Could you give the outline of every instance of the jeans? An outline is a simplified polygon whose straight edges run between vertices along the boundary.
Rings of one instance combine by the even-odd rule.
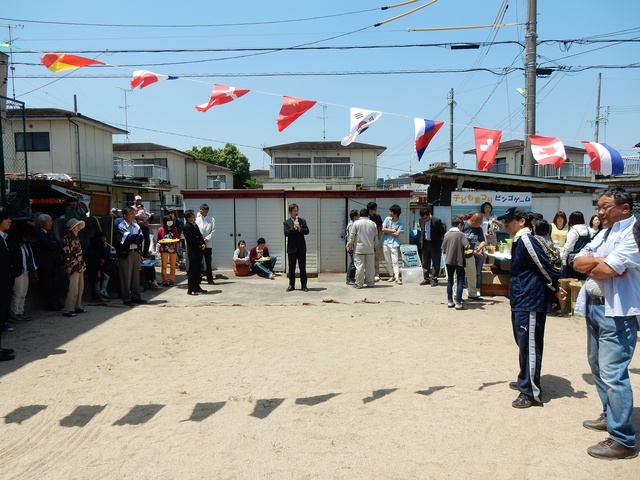
[[[277,257],[271,256],[269,261],[259,262],[255,262],[252,267],[252,270],[258,275],[265,278],[269,278],[273,273],[277,261]]]
[[[454,303],[453,298],[453,293],[454,275],[455,273],[457,283],[456,292],[455,305],[462,305],[462,299],[464,287],[464,282],[465,272],[464,267],[455,265],[446,265],[447,273],[448,277],[447,288],[447,298],[449,303]]]
[[[597,391],[603,406],[603,412],[607,421],[607,429],[612,439],[621,444],[628,447],[635,447],[635,431],[631,422],[633,406],[633,395],[630,382],[628,368],[636,346],[638,325],[635,316],[617,317],[605,317],[605,306],[589,304],[586,319],[588,336],[587,341],[587,354]]]
[[[348,267],[347,269],[346,278],[346,282],[355,282],[355,279],[356,269],[354,261],[354,255],[353,251],[349,252],[348,253],[350,258],[350,262]]]

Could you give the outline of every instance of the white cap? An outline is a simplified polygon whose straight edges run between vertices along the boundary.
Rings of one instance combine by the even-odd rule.
[[[134,200],[142,200],[142,197],[140,195],[136,195],[134,198]]]

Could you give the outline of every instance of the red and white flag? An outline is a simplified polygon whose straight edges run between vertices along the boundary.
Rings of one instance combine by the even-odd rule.
[[[199,105],[194,108],[201,112],[205,112],[212,107],[228,103],[239,98],[249,92],[250,90],[246,89],[242,89],[216,84],[214,86],[209,102],[206,104]]]
[[[566,159],[566,155],[564,145],[558,138],[537,136],[538,135],[529,135],[532,153],[534,158],[539,165],[553,165],[560,168]]]
[[[278,131],[282,131],[308,110],[314,106],[317,102],[313,100],[306,100],[287,96],[283,96],[283,103],[277,121]]]
[[[502,134],[502,131],[498,130],[492,130],[474,127],[474,135],[476,148],[477,162],[477,171],[483,171],[488,170],[493,166]]]
[[[341,144],[343,146],[347,146],[353,142],[357,136],[365,131],[381,117],[382,113],[378,111],[371,111],[353,107],[350,107],[350,126],[351,124],[350,134],[342,139]]]
[[[157,74],[153,72],[144,70],[137,70],[133,72],[133,77],[131,83],[132,90],[138,87],[143,88],[151,84],[161,81],[178,79],[178,76],[172,76],[161,74]]]

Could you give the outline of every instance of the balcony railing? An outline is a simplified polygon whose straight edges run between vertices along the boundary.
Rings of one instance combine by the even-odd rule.
[[[544,178],[565,178],[570,177],[585,178],[589,178],[593,175],[598,175],[601,173],[591,170],[588,164],[578,164],[566,162],[558,170],[555,166],[549,165],[542,166],[540,165],[535,165],[535,169],[534,176]],[[640,156],[623,156],[624,168],[623,174],[612,175],[613,177],[630,176],[636,176],[640,175]]]
[[[150,164],[136,164],[135,167],[135,178],[145,178],[149,179],[154,178],[159,179],[157,180],[168,182],[169,180],[169,175],[168,168],[166,167]]]
[[[113,156],[114,178],[133,178],[135,175],[134,165],[134,161],[130,159],[121,157]]]
[[[270,167],[270,178],[316,178],[320,179],[325,178],[350,178],[354,177],[354,163],[320,163],[318,164],[272,164]]]

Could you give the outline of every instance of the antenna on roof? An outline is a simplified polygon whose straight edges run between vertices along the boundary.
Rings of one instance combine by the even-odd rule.
[[[124,143],[130,143],[129,135],[128,122],[128,108],[130,108],[127,103],[127,93],[131,91],[133,91],[132,90],[119,87],[115,87],[123,91],[124,95],[124,103],[125,103],[124,107],[120,106],[119,109],[124,109],[125,113],[125,125],[126,135]]]

